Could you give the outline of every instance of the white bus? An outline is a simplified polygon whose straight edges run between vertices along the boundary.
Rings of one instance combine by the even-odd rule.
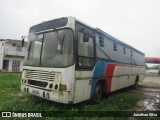
[[[53,101],[66,104],[73,104],[81,102],[86,100],[91,99],[95,102],[100,102],[102,98],[102,93],[109,93],[120,89],[126,87],[133,85],[137,87],[139,81],[143,80],[145,76],[145,69],[144,54],[138,50],[115,38],[101,30],[97,28],[92,27],[73,17],[65,17],[53,20],[41,23],[31,27],[29,32],[28,41],[28,47],[23,67],[23,70],[21,82],[21,91],[25,92]]]

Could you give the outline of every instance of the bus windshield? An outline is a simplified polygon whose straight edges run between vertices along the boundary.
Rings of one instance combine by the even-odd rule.
[[[33,35],[30,35],[28,39],[29,39],[29,42],[27,52],[24,63],[24,66],[32,66],[49,67],[55,67],[53,68],[62,67],[66,67],[72,65],[74,61],[73,52],[73,34],[72,30],[68,29],[63,29],[61,30],[55,30],[50,32]]]

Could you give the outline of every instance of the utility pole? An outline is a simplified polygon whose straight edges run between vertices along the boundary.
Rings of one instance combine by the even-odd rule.
[[[27,39],[27,36],[22,36],[22,40],[21,38],[22,42],[21,40],[22,44],[22,47],[24,47],[24,42],[26,37]]]

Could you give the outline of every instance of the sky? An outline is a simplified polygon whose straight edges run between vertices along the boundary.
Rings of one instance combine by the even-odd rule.
[[[122,41],[145,53],[145,56],[150,57],[160,57],[160,0],[0,0],[0,39],[21,39],[21,36],[27,36],[30,27],[41,22],[61,17],[69,16],[73,16],[90,25],[94,27],[98,27],[109,34]]]

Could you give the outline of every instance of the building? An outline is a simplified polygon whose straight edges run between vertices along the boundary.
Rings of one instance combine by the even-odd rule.
[[[21,40],[17,40],[5,39],[0,39],[0,71],[2,71],[17,72],[22,71],[22,67],[26,51],[27,42],[24,42],[24,46],[22,48],[22,45]]]

